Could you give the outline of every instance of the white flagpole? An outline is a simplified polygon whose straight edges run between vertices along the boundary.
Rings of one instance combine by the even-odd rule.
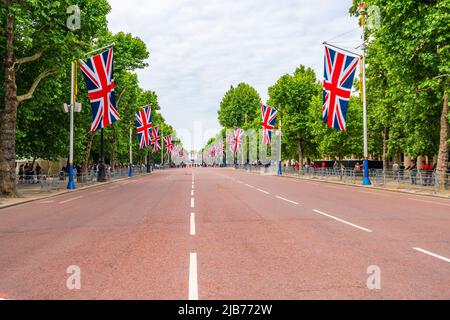
[[[129,148],[130,160],[129,174],[129,177],[132,177],[133,175],[133,170],[132,157],[133,159],[132,152],[132,129],[133,131],[131,124],[130,127],[130,135],[129,140],[130,144]]]
[[[76,188],[74,180],[74,169],[73,165],[74,149],[74,118],[75,96],[75,71],[76,65],[74,60],[71,65],[71,94],[70,111],[69,109],[70,115],[70,141],[69,164],[69,181],[67,189],[71,190],[75,190]]]
[[[368,139],[367,116],[367,111],[366,88],[366,66],[365,62],[366,54],[365,29],[365,16],[366,14],[364,2],[360,3],[360,14],[362,29],[362,38],[363,42],[362,47],[362,83],[363,105],[363,119],[364,141],[364,172],[363,185],[367,186],[372,184],[369,177],[369,166],[368,159],[369,155],[368,150]]]

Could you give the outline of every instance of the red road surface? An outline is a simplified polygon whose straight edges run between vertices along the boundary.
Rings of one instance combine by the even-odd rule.
[[[194,168],[167,170],[74,193],[0,210],[0,297],[16,299],[184,299],[357,299],[450,299],[450,201],[413,195],[253,174],[227,169]],[[68,267],[74,265],[81,269],[81,290],[69,290],[66,285]],[[369,290],[367,286],[369,266],[377,266],[381,272],[381,289]]]

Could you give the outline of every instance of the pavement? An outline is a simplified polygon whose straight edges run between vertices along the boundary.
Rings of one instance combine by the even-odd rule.
[[[312,181],[263,176],[230,169],[208,168],[189,168],[159,171],[147,176],[137,177],[7,208],[0,209],[0,299],[173,299],[178,300],[255,299],[450,299],[450,200],[374,189],[361,189],[350,186],[327,184]],[[81,285],[74,289],[73,283]]]

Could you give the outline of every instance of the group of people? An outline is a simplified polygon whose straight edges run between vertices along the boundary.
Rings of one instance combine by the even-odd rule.
[[[33,163],[31,163],[27,162],[26,164],[22,164],[19,166],[19,170],[18,174],[19,178],[19,183],[36,183],[40,181],[43,176],[42,175],[42,169],[38,162],[35,167]]]
[[[424,161],[419,168],[416,161],[412,160],[409,166],[405,168],[404,164],[399,164],[398,162],[394,162],[392,169],[395,181],[403,180],[405,171],[409,173],[412,185],[417,185],[417,178],[419,172],[422,179],[422,185],[427,186],[433,186],[433,179],[436,169],[436,164],[432,166]]]

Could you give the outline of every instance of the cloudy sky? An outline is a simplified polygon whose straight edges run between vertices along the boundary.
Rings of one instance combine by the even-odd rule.
[[[169,123],[173,125],[187,149],[200,149],[208,139],[220,130],[217,113],[221,99],[230,86],[245,82],[255,87],[265,102],[268,97],[267,88],[276,82],[279,77],[286,73],[291,73],[301,64],[312,67],[321,79],[323,52],[322,43],[329,40],[346,48],[353,48],[357,46],[360,32],[357,27],[357,20],[347,15],[352,0],[125,0],[109,0],[112,6],[109,22],[112,32],[129,32],[145,41],[150,52],[149,68],[138,72],[141,85],[144,89],[154,90],[158,95],[163,114]]]

